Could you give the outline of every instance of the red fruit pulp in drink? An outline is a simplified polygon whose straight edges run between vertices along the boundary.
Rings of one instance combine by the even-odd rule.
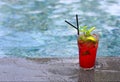
[[[80,67],[85,68],[90,68],[94,67],[96,59],[96,55],[98,46],[98,40],[94,41],[96,42],[90,41],[85,41],[78,39],[78,43],[79,55],[79,61]]]

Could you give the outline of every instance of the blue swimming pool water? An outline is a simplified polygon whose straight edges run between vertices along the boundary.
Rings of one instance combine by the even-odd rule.
[[[0,57],[8,56],[19,57],[74,57],[78,56],[77,41],[76,30],[64,22],[65,19],[69,21],[74,24],[76,24],[75,19],[75,14],[79,14],[79,21],[80,25],[96,26],[97,29],[101,36],[100,37],[98,52],[97,56],[120,56],[120,1],[118,0],[0,0]]]

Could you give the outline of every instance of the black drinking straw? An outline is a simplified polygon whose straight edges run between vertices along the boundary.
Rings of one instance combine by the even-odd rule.
[[[76,27],[72,24],[69,22],[65,20],[66,24],[67,23],[76,29],[78,28]]]
[[[76,17],[77,29],[77,33],[79,36],[79,26],[78,19],[78,15],[76,13]]]
[[[77,27],[72,24],[69,22],[65,20],[65,22],[72,26],[73,27],[77,30],[77,34],[79,35],[79,26],[78,19],[78,15],[76,15],[76,17]]]

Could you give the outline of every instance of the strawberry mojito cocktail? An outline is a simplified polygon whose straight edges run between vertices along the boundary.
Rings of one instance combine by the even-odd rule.
[[[78,19],[78,15],[76,15],[76,17],[77,27],[72,24],[69,22],[65,20],[65,22],[72,26],[73,27],[77,30],[78,38],[77,40],[78,44],[79,58],[79,63],[80,67],[84,69],[84,70],[88,70],[93,69],[95,65],[96,57],[97,52],[98,44],[99,39],[97,34],[91,32],[96,29],[94,28],[96,27],[91,27],[89,30],[87,26],[81,26],[79,27]]]
[[[92,69],[94,68],[96,59],[96,55],[98,46],[98,35],[94,34],[91,34],[91,32],[96,28],[94,27],[93,27],[88,30],[87,27],[88,26],[79,27],[81,28],[80,31],[81,33],[78,37],[78,41],[77,39],[78,43],[78,47],[79,51],[78,49],[79,53],[79,63],[80,67],[87,70]]]

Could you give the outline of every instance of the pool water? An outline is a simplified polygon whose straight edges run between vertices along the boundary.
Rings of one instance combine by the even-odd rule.
[[[120,0],[0,0],[0,57],[4,57],[8,56],[13,57],[77,57],[78,55],[77,38],[77,34],[76,30],[64,22],[64,20],[69,20],[72,24],[76,25],[75,18],[75,14],[79,14],[79,21],[80,25],[82,25],[95,26],[97,30],[100,34],[99,46],[97,56],[120,56]]]

